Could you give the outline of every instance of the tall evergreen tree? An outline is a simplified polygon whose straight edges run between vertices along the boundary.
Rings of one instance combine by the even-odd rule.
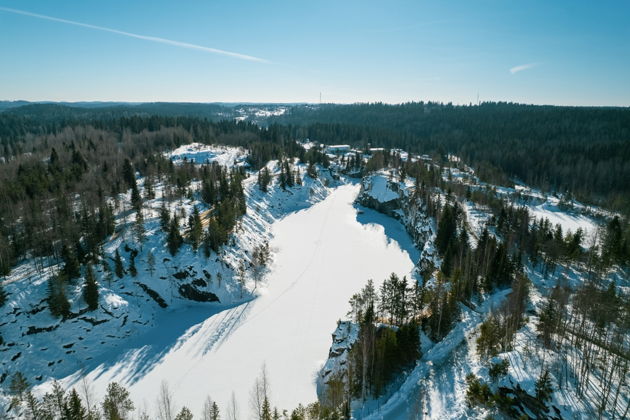
[[[444,255],[450,244],[456,239],[456,226],[457,222],[454,208],[447,204],[444,209],[438,225],[438,229],[436,239],[435,241],[436,247],[440,255]]]
[[[201,219],[199,211],[197,207],[195,206],[191,215],[189,219],[190,237],[190,241],[194,250],[197,250],[201,242],[203,233],[203,228]]]
[[[124,270],[123,266],[122,259],[118,250],[118,248],[115,252],[115,273],[118,278],[122,278],[124,275]]]
[[[179,231],[179,223],[177,217],[173,217],[171,220],[169,229],[167,237],[167,245],[170,252],[172,256],[175,256],[183,242],[183,239]]]
[[[79,396],[76,390],[72,389],[67,395],[65,399],[64,406],[63,420],[88,420],[87,411],[83,405]]]
[[[85,283],[83,289],[83,295],[84,299],[88,306],[89,310],[94,310],[98,308],[98,299],[99,297],[98,286],[93,273],[92,266],[88,265],[86,269]]]
[[[134,410],[134,404],[130,398],[129,393],[124,387],[115,382],[113,382],[108,385],[105,397],[102,403],[102,410],[106,420],[123,420],[127,418],[127,413]]]
[[[51,314],[55,317],[67,317],[70,313],[70,304],[67,298],[65,290],[65,283],[64,274],[63,273],[52,277],[48,281],[48,293],[47,300]]]
[[[64,262],[64,272],[69,279],[79,278],[80,274],[80,265],[78,260],[74,252],[68,246],[64,244],[61,251],[62,259]]]

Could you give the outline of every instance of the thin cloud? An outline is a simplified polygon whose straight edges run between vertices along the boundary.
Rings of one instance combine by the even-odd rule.
[[[509,69],[510,73],[513,74],[539,66],[539,63],[528,63],[530,64],[525,64],[516,66]]]
[[[95,25],[78,22],[70,20],[43,15],[21,10],[8,8],[4,7],[0,7],[0,11],[32,17],[71,25],[107,32],[129,37],[168,45],[183,48],[201,51],[208,53],[217,54],[248,61],[267,63],[270,61],[257,57],[230,51],[214,48],[183,42],[157,37],[138,34]]]

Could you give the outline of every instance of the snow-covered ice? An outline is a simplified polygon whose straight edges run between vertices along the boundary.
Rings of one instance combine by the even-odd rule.
[[[132,396],[139,406],[153,406],[162,380],[167,380],[179,404],[187,404],[195,413],[200,410],[208,394],[224,408],[234,390],[242,415],[249,415],[249,391],[264,362],[269,373],[273,404],[287,409],[316,400],[314,376],[323,363],[330,343],[330,336],[337,320],[348,308],[348,299],[371,278],[379,281],[395,271],[400,275],[407,275],[413,268],[414,251],[404,239],[404,227],[394,220],[375,213],[373,218],[366,218],[369,208],[361,217],[353,203],[359,190],[359,184],[339,186],[323,201],[307,209],[293,213],[274,224],[271,247],[275,254],[266,288],[260,290],[260,297],[240,305],[220,309],[194,305],[184,309],[163,313],[159,328],[152,330],[127,347],[115,360],[109,360],[88,375],[100,392],[112,381],[120,381],[129,387]]]

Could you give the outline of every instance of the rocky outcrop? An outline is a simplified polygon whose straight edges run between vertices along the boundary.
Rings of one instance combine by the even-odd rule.
[[[325,406],[328,404],[328,389],[333,381],[343,386],[344,388],[348,386],[347,369],[347,360],[349,352],[358,338],[359,326],[349,321],[340,321],[332,335],[332,344],[329,351],[328,359],[317,375],[316,384],[316,389],[319,402]]]
[[[155,291],[144,284],[139,282],[135,282],[136,286],[137,285],[162,308],[164,308],[168,307],[168,305],[164,299]]]
[[[191,284],[181,284],[178,290],[180,295],[185,298],[191,300],[199,302],[219,302],[219,298],[213,293],[199,290]]]
[[[362,181],[361,189],[357,201],[361,205],[375,210],[392,217],[399,219],[401,215],[399,211],[401,206],[399,186],[394,182],[390,181],[385,174],[380,173],[365,177]]]
[[[415,245],[421,252],[421,258],[416,264],[421,273],[430,271],[437,265],[437,257],[432,245],[431,239],[435,232],[434,220],[427,216],[425,205],[420,198],[414,196],[413,187],[402,182],[395,182],[387,172],[379,172],[368,176],[363,179],[361,189],[357,199],[357,203],[399,220],[413,240]]]

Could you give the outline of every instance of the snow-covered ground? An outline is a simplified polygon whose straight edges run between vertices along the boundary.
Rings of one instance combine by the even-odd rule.
[[[580,227],[583,231],[586,239],[585,244],[590,245],[590,240],[597,234],[598,224],[594,219],[588,216],[581,214],[560,209],[557,205],[552,204],[550,199],[542,204],[536,205],[531,205],[527,206],[531,216],[537,219],[548,219],[553,226],[560,224],[565,234],[569,231],[575,233]]]
[[[233,390],[237,398],[241,412],[247,418],[249,391],[261,367],[265,363],[270,376],[273,404],[285,408],[316,400],[314,376],[324,361],[336,321],[346,311],[348,299],[370,278],[383,279],[393,271],[406,276],[413,268],[414,252],[402,226],[394,220],[367,209],[359,216],[353,202],[359,190],[359,184],[339,186],[323,201],[309,208],[296,212],[273,224],[271,247],[275,256],[266,287],[259,290],[260,297],[241,305],[219,309],[196,305],[163,314],[158,328],[137,339],[116,356],[90,372],[88,376],[100,394],[110,381],[120,381],[130,388],[132,397],[141,406],[153,406],[162,380],[168,380],[177,400],[198,412],[208,394],[225,408]]]
[[[197,164],[216,163],[223,166],[236,166],[245,164],[246,154],[245,150],[239,148],[214,145],[208,145],[200,143],[193,143],[180,146],[165,155],[175,162],[182,162],[187,161]]]

